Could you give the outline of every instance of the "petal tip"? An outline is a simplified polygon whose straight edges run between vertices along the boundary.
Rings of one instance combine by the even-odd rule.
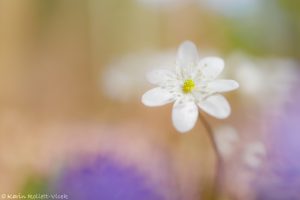
[[[178,132],[182,133],[186,133],[193,129],[196,123],[198,116],[198,109],[196,104],[192,102],[186,102],[182,104],[178,103],[178,101],[174,104],[172,112],[172,121],[173,125]]]
[[[233,87],[234,90],[239,88],[240,86],[238,82],[234,80],[231,80]]]
[[[218,119],[224,119],[228,117],[231,113],[231,108],[228,102],[224,96],[218,94],[209,97],[204,101],[199,102],[198,104],[199,108],[208,114]]]
[[[187,40],[183,41],[180,45],[181,46],[186,46],[184,45],[192,46],[190,45],[195,46],[196,46],[195,43],[189,40]]]
[[[145,93],[143,95],[141,99],[142,103],[147,106],[150,107],[155,107],[164,105],[169,103],[173,101],[174,99],[171,94],[167,91],[163,89],[159,88],[161,87],[157,87],[149,90]]]
[[[144,93],[141,98],[141,103],[146,106],[148,106],[147,101],[145,97],[145,94],[147,93]]]
[[[218,119],[222,119],[223,120],[228,118],[231,114],[231,108],[229,107],[227,111],[218,116],[214,116]]]
[[[234,80],[231,80],[232,84],[232,89],[228,91],[230,91],[235,90],[239,88],[240,86],[238,82]]]
[[[216,79],[223,70],[225,65],[225,63],[223,59],[219,57],[215,57],[211,56],[213,57],[206,57],[201,59],[198,64],[199,68],[203,73],[205,76],[211,79]]]
[[[191,41],[187,40],[183,42],[182,42],[179,47],[177,51],[177,55],[176,64],[180,66],[184,66],[193,65],[197,64],[199,61],[198,49],[197,46]]]
[[[240,84],[236,81],[235,80],[236,88],[234,89],[238,89],[240,86]]]
[[[180,127],[176,126],[173,122],[173,125],[177,131],[181,134],[185,134],[192,130],[193,127],[188,129],[184,129]]]

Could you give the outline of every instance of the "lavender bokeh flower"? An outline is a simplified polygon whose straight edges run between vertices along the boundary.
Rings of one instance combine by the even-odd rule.
[[[80,165],[75,167],[66,169],[61,175],[55,183],[54,192],[68,195],[69,199],[76,200],[123,200],[162,200],[163,198],[154,186],[150,184],[150,181],[133,167],[128,166],[116,161],[109,157],[99,156],[98,158],[91,162],[90,161],[81,163]]]
[[[259,178],[255,181],[259,183],[256,188],[257,194],[255,199],[262,200],[300,200],[300,144],[300,104],[299,106],[300,98],[300,90],[297,83],[295,83],[295,87],[292,94],[289,97],[289,103],[284,108],[281,116],[277,116],[275,120],[272,121],[272,131],[270,131],[268,137],[270,142],[268,159],[266,162],[266,168],[259,173]]]

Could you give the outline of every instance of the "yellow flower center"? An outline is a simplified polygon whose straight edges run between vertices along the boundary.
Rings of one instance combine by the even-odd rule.
[[[195,82],[191,79],[187,79],[186,81],[185,79],[182,89],[184,93],[190,93],[195,87]]]

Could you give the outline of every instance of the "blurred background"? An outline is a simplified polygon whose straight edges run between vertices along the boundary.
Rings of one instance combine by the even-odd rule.
[[[232,115],[226,120],[217,120],[205,115],[214,130],[215,136],[225,161],[224,177],[220,199],[229,200],[300,200],[300,144],[300,88],[299,64],[300,48],[300,2],[290,0],[78,0],[0,0],[0,198],[7,199],[9,194],[65,194],[71,200],[103,199],[186,200],[209,199],[214,175],[215,156],[206,131],[200,122],[189,134],[179,134],[173,127],[171,121],[171,105],[158,108],[146,108],[140,101],[141,95],[151,87],[144,76],[149,70],[174,63],[177,47],[185,40],[192,40],[199,48],[200,56],[221,56],[225,61],[224,78],[237,80],[240,84],[239,89],[227,95],[232,108]]]

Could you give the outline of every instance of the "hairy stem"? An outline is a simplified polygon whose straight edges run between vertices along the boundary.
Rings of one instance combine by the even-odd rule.
[[[200,114],[200,117],[199,117],[207,132],[213,147],[214,151],[215,151],[216,159],[215,175],[214,180],[212,192],[212,198],[210,199],[214,200],[218,199],[218,198],[222,192],[221,184],[222,180],[223,168],[223,162],[222,157],[217,145],[212,128],[211,127],[204,117],[204,116]]]

